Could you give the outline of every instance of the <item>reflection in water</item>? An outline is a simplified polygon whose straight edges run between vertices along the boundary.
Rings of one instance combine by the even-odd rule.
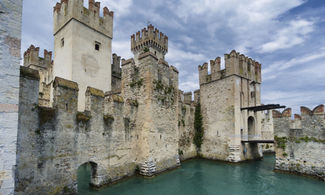
[[[91,190],[88,185],[90,181],[91,168],[89,164],[84,165],[78,169],[78,186],[79,194],[84,195],[101,195],[105,194],[134,195],[148,195],[146,194],[163,195],[167,194],[174,195],[184,194],[189,195],[209,195],[215,194],[230,195],[237,194],[246,195],[256,194],[279,195],[291,195],[302,194],[307,195],[324,194],[325,188],[325,183],[315,179],[306,178],[299,176],[277,173],[273,172],[274,164],[275,161],[274,156],[267,156],[263,159],[265,160],[239,164],[229,164],[206,160],[193,160],[183,163],[181,168],[165,173],[151,179],[146,179],[139,176],[132,177],[126,181],[122,182],[98,191]]]

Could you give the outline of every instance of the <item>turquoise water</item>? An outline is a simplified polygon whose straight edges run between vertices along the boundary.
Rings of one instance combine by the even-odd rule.
[[[267,156],[261,161],[257,161],[235,165],[206,160],[191,160],[183,163],[181,168],[165,173],[150,179],[146,179],[140,176],[135,176],[122,182],[103,189],[99,191],[93,191],[88,188],[88,184],[90,175],[89,168],[87,172],[85,167],[79,171],[80,178],[78,182],[79,186],[79,194],[84,195],[108,195],[112,194],[125,195],[177,195],[181,194],[188,195],[213,195],[217,194],[224,195],[232,194],[249,195],[255,194],[280,195],[309,195],[325,194],[325,182],[316,179],[299,176],[273,172],[274,165],[275,161],[274,156]]]

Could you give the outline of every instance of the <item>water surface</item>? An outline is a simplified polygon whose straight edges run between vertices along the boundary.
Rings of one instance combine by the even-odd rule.
[[[103,189],[99,191],[90,190],[88,186],[90,175],[90,169],[85,167],[80,169],[78,175],[79,194],[84,195],[113,195],[115,194],[122,195],[177,195],[181,194],[188,195],[231,195],[235,194],[246,195],[258,194],[277,195],[296,195],[300,194],[305,195],[325,195],[325,182],[316,179],[299,176],[273,172],[274,165],[275,161],[274,156],[267,156],[261,161],[256,161],[234,165],[225,163],[206,160],[192,160],[182,163],[181,168],[165,173],[151,179],[146,179],[140,176],[136,176],[122,182]]]

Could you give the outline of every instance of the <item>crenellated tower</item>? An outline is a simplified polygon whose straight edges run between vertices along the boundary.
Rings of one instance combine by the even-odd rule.
[[[40,76],[39,89],[39,104],[42,106],[50,106],[50,94],[51,86],[53,78],[53,67],[52,52],[50,51],[44,50],[42,58],[39,53],[40,48],[33,45],[32,44],[24,54],[24,66],[35,70],[38,70]]]
[[[203,121],[205,132],[204,140],[202,146],[201,155],[208,158],[237,162],[249,159],[259,158],[261,155],[257,144],[245,143],[254,140],[261,140],[261,113],[250,109],[244,109],[251,107],[261,106],[261,64],[233,50],[228,54],[224,54],[225,64],[225,69],[221,70],[221,58],[219,57],[210,61],[211,72],[208,71],[209,64],[205,63],[198,67],[199,72],[200,92],[200,101],[202,109]]]
[[[158,59],[164,59],[168,51],[168,37],[165,35],[152,25],[151,24],[146,28],[142,29],[141,33],[140,31],[139,31],[131,36],[131,50],[135,56],[136,60],[142,52],[143,53],[149,51],[157,56]]]
[[[105,91],[111,90],[111,63],[112,49],[113,27],[113,12],[109,11],[106,6],[103,10],[103,16],[100,15],[100,2],[96,2],[95,0],[89,0],[88,8],[83,6],[83,0],[61,0],[61,2],[56,4],[53,11],[54,21],[54,69],[53,71],[54,77],[59,77],[77,82],[80,90],[78,110],[84,110],[85,94],[87,86],[91,86],[99,89]]]
[[[134,54],[134,59],[122,60],[122,70],[121,95],[126,101],[137,105],[137,119],[133,131],[137,133],[138,140],[136,145],[137,149],[136,154],[140,170],[140,174],[149,176],[170,168],[179,166],[178,143],[178,78],[178,71],[174,66],[170,65],[164,59],[164,55],[168,52],[167,37],[161,33],[151,25],[147,26],[149,28],[142,30],[142,37],[138,31],[136,40],[135,35],[131,36],[131,49]]]

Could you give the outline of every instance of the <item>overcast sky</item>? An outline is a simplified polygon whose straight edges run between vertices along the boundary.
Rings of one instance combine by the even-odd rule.
[[[133,56],[130,50],[130,35],[143,28],[150,22],[161,31],[169,36],[169,51],[166,57],[168,62],[179,69],[180,89],[187,91],[192,91],[199,88],[197,66],[230,52],[234,49],[262,63],[262,103],[266,104],[273,103],[283,104],[293,108],[295,112],[299,112],[299,107],[303,105],[312,108],[325,102],[325,0],[158,0],[101,0],[102,7],[106,6],[115,12],[114,19],[113,52],[127,59]],[[53,50],[53,36],[52,27],[53,7],[58,0],[24,0],[22,49],[22,53],[32,44],[43,49]],[[88,0],[84,0],[85,6],[89,5]]]

